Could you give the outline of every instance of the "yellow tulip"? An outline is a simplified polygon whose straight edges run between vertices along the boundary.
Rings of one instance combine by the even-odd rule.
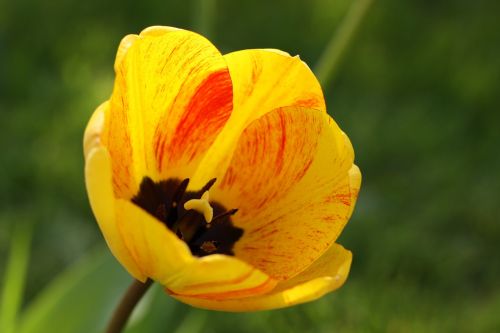
[[[247,311],[279,308],[313,300],[341,286],[348,276],[352,254],[335,242],[352,213],[360,186],[361,174],[355,163],[351,142],[327,113],[321,87],[309,67],[296,56],[272,49],[245,50],[222,55],[207,39],[193,32],[167,27],[150,27],[138,34],[125,36],[118,49],[115,64],[116,80],[111,98],[99,106],[90,119],[84,135],[85,175],[89,200],[99,226],[112,253],[132,276],[142,282],[151,279],[163,285],[167,293],[181,301],[202,308],[229,311]]]

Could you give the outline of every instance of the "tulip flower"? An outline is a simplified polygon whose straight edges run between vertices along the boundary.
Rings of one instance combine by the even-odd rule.
[[[248,311],[280,308],[313,300],[340,287],[348,276],[352,254],[335,242],[353,212],[361,181],[361,174],[354,162],[353,149],[348,138],[327,113],[321,87],[308,66],[298,57],[274,49],[250,49],[222,55],[207,39],[193,32],[167,27],[151,27],[136,35],[127,35],[119,46],[114,66],[116,77],[111,97],[96,109],[89,122],[84,135],[85,177],[90,204],[103,235],[113,255],[134,278],[143,282],[150,279],[164,286],[166,292],[180,301],[201,308],[228,311]]]

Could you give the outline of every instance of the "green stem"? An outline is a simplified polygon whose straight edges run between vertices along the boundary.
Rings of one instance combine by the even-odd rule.
[[[194,3],[195,12],[193,13],[194,21],[194,26],[195,30],[209,39],[213,39],[213,30],[214,22],[216,7],[216,0],[195,0]]]
[[[341,59],[353,38],[368,10],[373,1],[374,0],[354,0],[351,5],[348,12],[337,30],[332,36],[320,58],[315,68],[315,72],[321,84],[325,87],[333,79]]]
[[[145,283],[135,280],[133,282],[129,287],[121,300],[112,317],[111,321],[110,321],[106,330],[106,333],[120,333],[125,326],[133,310],[143,296],[152,284],[152,280],[148,279]]]
[[[14,228],[11,244],[10,252],[5,274],[1,303],[0,322],[0,332],[9,333],[14,332],[16,328],[17,316],[21,303],[24,291],[30,254],[31,242],[34,227],[33,223],[25,223],[19,222]]]

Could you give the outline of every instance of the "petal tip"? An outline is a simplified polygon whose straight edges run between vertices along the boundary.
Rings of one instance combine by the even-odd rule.
[[[140,36],[142,37],[146,36],[155,37],[161,36],[167,33],[172,32],[179,31],[183,29],[167,26],[161,26],[157,25],[159,26],[151,26],[146,28],[140,32]]]
[[[284,51],[283,51],[279,49],[267,48],[269,49],[262,49],[265,51],[273,53],[287,57],[292,57],[288,52]]]
[[[130,48],[139,37],[138,35],[133,34],[129,34],[124,37],[121,41],[118,48],[115,60],[114,66],[115,72],[118,72],[118,69],[124,58]]]

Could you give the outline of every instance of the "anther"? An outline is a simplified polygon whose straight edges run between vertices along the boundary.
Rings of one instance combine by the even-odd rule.
[[[161,204],[157,207],[156,212],[156,217],[162,221],[165,220],[167,213],[165,206],[165,204]]]
[[[218,247],[218,242],[216,241],[205,241],[199,248],[207,253],[212,253],[216,251]]]

